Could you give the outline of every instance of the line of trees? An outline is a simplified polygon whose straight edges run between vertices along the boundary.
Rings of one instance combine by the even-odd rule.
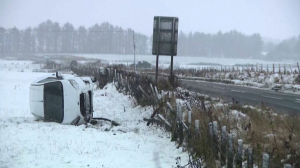
[[[0,53],[99,53],[128,54],[132,54],[134,49],[133,41],[135,41],[136,53],[139,54],[144,54],[148,53],[148,37],[140,33],[136,33],[131,29],[124,30],[123,28],[117,26],[113,26],[107,22],[87,28],[81,26],[76,29],[71,23],[67,23],[62,26],[58,25],[60,24],[49,20],[40,24],[35,28],[28,28],[24,30],[20,30],[16,27],[8,29],[0,28]]]
[[[17,27],[6,29],[0,26],[0,54],[35,53],[78,53],[113,54],[133,54],[134,50],[134,40],[135,42],[135,50],[136,54],[151,54],[152,38],[142,34],[136,33],[131,29],[124,29],[120,27],[111,25],[107,22],[100,24],[96,24],[88,28],[81,26],[76,29],[71,23],[66,23],[60,27],[59,23],[48,20],[33,28],[28,28],[20,31]],[[180,31],[178,37],[178,55],[183,56],[221,57],[232,58],[249,58],[286,60],[287,59],[300,59],[300,36],[285,40],[277,45],[270,43],[264,44],[259,34],[247,35],[241,33],[235,30],[225,33],[219,32],[215,34],[208,34],[196,32],[186,34]],[[268,52],[267,56],[262,56],[262,51]]]
[[[182,32],[179,33],[178,42],[178,54],[181,55],[204,56],[205,57],[216,57],[239,58],[260,58],[263,45],[262,39],[259,34],[255,34],[248,36],[234,30],[223,34],[220,30],[217,34],[207,34],[198,32],[186,34]]]
[[[299,34],[298,38],[294,37],[283,41],[277,45],[273,47],[267,55],[267,59],[285,60],[300,60],[300,36]]]

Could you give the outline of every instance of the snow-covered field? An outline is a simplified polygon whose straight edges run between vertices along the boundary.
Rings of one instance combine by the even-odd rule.
[[[30,72],[34,69],[39,69],[43,66],[40,64],[33,64],[33,62],[31,61],[23,61],[7,60],[1,60],[0,58],[0,71],[17,71],[21,72],[22,71],[26,72],[30,71]]]
[[[176,149],[175,143],[170,141],[170,134],[161,128],[156,126],[147,127],[142,118],[151,116],[152,108],[144,108],[135,105],[131,98],[120,93],[110,84],[103,89],[94,91],[94,115],[98,117],[103,117],[115,120],[122,125],[110,128],[110,124],[103,121],[100,125],[87,127],[83,125],[79,126],[62,125],[57,123],[38,121],[31,115],[29,108],[29,87],[31,82],[44,73],[32,73],[30,70],[18,73],[18,69],[12,69],[5,68],[0,68],[0,168],[23,167],[99,167],[103,168],[126,167],[171,167],[176,165],[176,157],[180,157],[183,164],[188,162],[188,154],[182,151],[182,149]],[[25,64],[14,60],[13,64]],[[3,65],[2,59],[0,65]]]
[[[281,64],[282,67],[284,63],[289,64],[293,64],[291,65],[296,66],[296,61],[268,61],[253,59],[246,59],[224,58],[213,58],[196,56],[174,56],[174,69],[179,68],[195,68],[210,67],[212,66],[208,64],[232,65],[239,64],[262,64],[264,65],[269,64],[271,70],[271,64],[277,64],[275,65]],[[90,58],[94,58],[108,61],[110,65],[111,64],[123,64],[128,65],[133,64],[134,60],[134,55],[128,55],[106,54],[75,54],[61,53],[64,55],[71,55],[81,57]],[[145,61],[149,62],[153,65],[156,65],[156,56],[154,55],[136,55],[136,62],[141,61]],[[160,56],[159,59],[159,66],[162,68],[166,68],[170,66],[171,58],[170,56]],[[199,63],[206,63],[209,65],[191,65],[193,64],[197,64]],[[44,56],[41,53],[40,56]],[[52,54],[47,54],[50,55]]]

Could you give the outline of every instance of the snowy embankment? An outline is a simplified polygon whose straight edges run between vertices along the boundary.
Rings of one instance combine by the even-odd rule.
[[[112,119],[121,124],[120,126],[110,128],[110,123],[104,122],[98,125],[85,127],[85,125],[77,126],[63,125],[51,122],[36,121],[29,111],[29,87],[31,82],[43,74],[42,73],[22,72],[18,72],[6,69],[1,69],[0,74],[0,144],[0,167],[107,167],[111,168],[116,167],[171,167],[176,165],[176,157],[181,157],[182,163],[188,163],[188,154],[183,152],[182,149],[176,149],[176,144],[170,141],[170,134],[161,128],[156,126],[147,127],[142,118],[151,116],[152,108],[144,108],[135,105],[131,98],[120,93],[110,84],[106,86],[104,90],[95,90],[94,95],[94,116]]]

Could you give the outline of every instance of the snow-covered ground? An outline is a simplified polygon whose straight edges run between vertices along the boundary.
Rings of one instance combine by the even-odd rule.
[[[18,72],[26,71],[24,72],[32,71],[34,69],[39,69],[43,66],[40,64],[33,64],[33,62],[31,61],[22,61],[8,60],[4,60],[0,59],[0,71],[20,71]]]
[[[277,64],[275,65],[281,64],[282,68],[284,63],[289,64],[293,64],[291,65],[296,66],[296,61],[274,61],[272,60],[268,61],[253,59],[247,59],[225,58],[215,58],[195,56],[174,56],[174,69],[179,68],[195,68],[210,67],[212,66],[208,64],[232,65],[241,64],[239,65],[252,64],[262,64],[264,65],[269,64],[271,70],[271,64]],[[104,60],[108,61],[109,64],[121,64],[128,65],[133,64],[134,60],[134,55],[128,55],[106,54],[76,54],[60,53],[64,55],[69,55],[88,58],[92,58]],[[142,61],[146,61],[150,63],[154,66],[156,65],[156,56],[154,55],[136,55],[135,60],[137,61],[135,62]],[[163,68],[167,68],[170,66],[171,58],[170,56],[160,56],[159,59],[159,67]],[[201,63],[206,63],[209,65],[194,65]],[[44,54],[40,54],[41,57]],[[51,55],[50,53],[46,55]]]
[[[169,167],[176,166],[176,157],[180,157],[183,164],[188,162],[188,154],[182,151],[182,149],[176,149],[175,143],[170,141],[170,134],[161,128],[156,126],[147,127],[142,118],[151,116],[152,108],[144,108],[135,105],[131,98],[120,93],[110,84],[103,89],[94,91],[94,116],[112,119],[122,125],[110,128],[110,123],[104,122],[98,125],[86,127],[85,125],[77,126],[63,125],[51,122],[36,121],[29,111],[29,87],[31,82],[44,73],[34,73],[29,71],[18,72],[18,69],[10,69],[3,67],[0,71],[0,167],[78,167],[101,167],[105,168],[124,167]],[[15,65],[18,61],[13,62]]]

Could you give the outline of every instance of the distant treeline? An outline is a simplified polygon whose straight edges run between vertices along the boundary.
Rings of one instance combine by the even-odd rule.
[[[71,23],[67,23],[61,26],[57,23],[49,20],[40,24],[34,28],[28,28],[20,31],[17,27],[6,29],[0,26],[0,54],[23,53],[78,53],[113,54],[133,54],[134,50],[134,45],[133,41],[135,41],[135,50],[136,54],[151,54],[152,38],[136,32],[134,33],[132,29],[124,29],[120,27],[111,25],[107,22],[101,23],[88,28],[81,26],[76,29]],[[280,60],[292,59],[296,60],[300,60],[300,36],[285,40],[279,44],[268,43],[264,44],[260,34],[246,35],[234,30],[229,32],[223,33],[221,31],[216,34],[208,34],[196,32],[187,34],[179,31],[178,40],[178,55],[185,56],[219,57],[234,58],[250,58]],[[262,55],[262,51],[268,53],[266,56]]]
[[[269,44],[270,50],[271,51],[267,54],[266,59],[285,60],[300,60],[300,36],[299,34],[298,38],[294,37],[283,41],[277,45],[271,44]]]
[[[178,51],[179,55],[189,55],[200,56],[219,57],[242,58],[257,58],[261,56],[262,46],[263,48],[263,43],[261,38],[259,34],[254,34],[250,36],[247,36],[234,30],[227,33],[222,33],[221,31],[216,34],[206,34],[197,32],[193,33],[185,34],[182,32],[179,33],[178,47]]]
[[[120,27],[112,25],[106,22],[99,25],[97,24],[88,28],[81,26],[76,30],[72,24],[67,23],[62,26],[58,25],[60,24],[49,20],[38,25],[38,27],[32,28],[28,28],[24,30],[20,30],[16,27],[8,29],[0,28],[0,53],[66,53],[101,53],[128,54],[132,54],[134,49],[133,40],[135,40],[137,54],[146,54],[148,49],[148,37],[139,33],[135,33],[135,39],[133,39],[133,30],[129,29],[125,30]]]

